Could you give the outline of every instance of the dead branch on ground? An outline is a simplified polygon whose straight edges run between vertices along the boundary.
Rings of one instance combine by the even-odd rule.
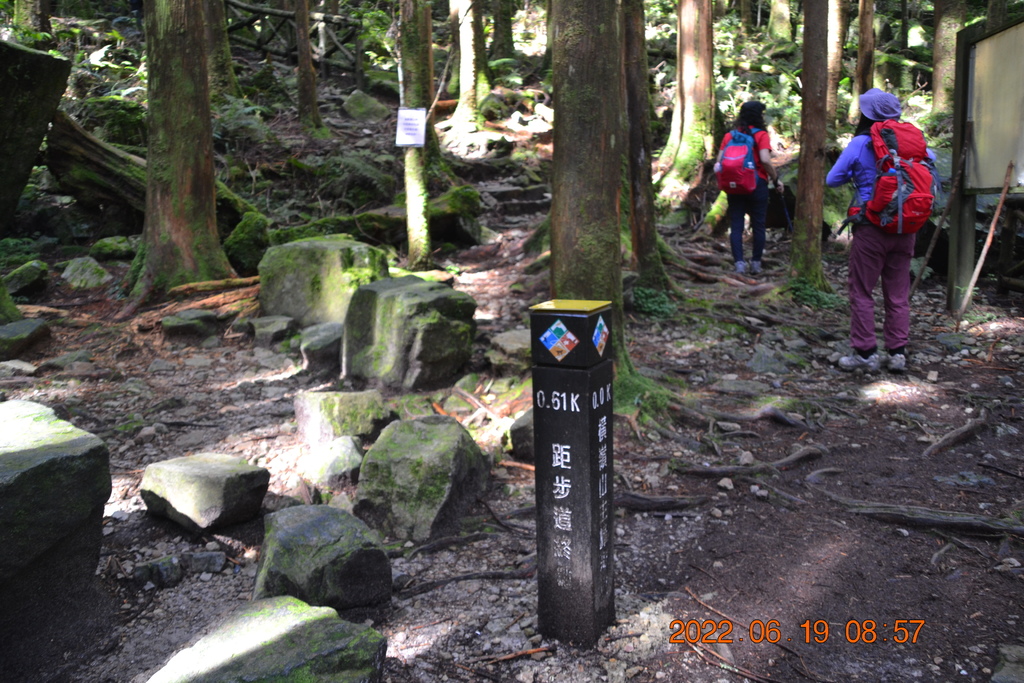
[[[922,457],[928,457],[965,440],[984,429],[988,424],[987,416],[983,413],[979,418],[970,421],[965,425],[950,432],[945,435],[938,441],[929,446],[922,454]]]
[[[736,477],[749,476],[785,470],[804,462],[816,459],[828,453],[824,446],[810,445],[801,448],[792,454],[774,462],[764,463],[759,463],[752,465],[739,465],[706,467],[677,465],[673,468],[678,474],[709,478],[722,477]]]

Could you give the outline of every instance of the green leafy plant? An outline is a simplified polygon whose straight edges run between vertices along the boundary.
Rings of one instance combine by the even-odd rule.
[[[664,291],[640,287],[635,287],[633,291],[634,308],[639,312],[654,318],[670,318],[676,313],[676,306]]]
[[[817,309],[840,309],[846,306],[847,302],[846,298],[832,292],[824,292],[819,289],[803,278],[798,278],[790,281],[787,287],[792,297],[797,303]]]
[[[40,257],[34,240],[23,238],[5,238],[0,240],[0,268],[15,268]]]

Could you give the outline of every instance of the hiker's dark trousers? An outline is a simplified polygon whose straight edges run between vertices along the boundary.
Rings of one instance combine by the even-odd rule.
[[[849,258],[849,274],[848,287],[851,321],[850,344],[857,351],[869,351],[877,347],[875,327],[873,290],[881,278],[884,309],[883,336],[886,350],[900,349],[908,344],[910,323],[909,291],[911,284],[910,262],[913,256],[916,234],[904,235],[891,234],[870,223],[856,223],[853,227],[853,237]]]
[[[749,215],[751,228],[753,236],[752,255],[751,261],[761,261],[766,239],[765,227],[767,210],[769,198],[767,181],[759,176],[756,188],[753,193],[746,195],[727,194],[728,204],[728,213],[731,227],[730,238],[732,255],[735,262],[744,261],[743,246],[743,236],[745,216]]]

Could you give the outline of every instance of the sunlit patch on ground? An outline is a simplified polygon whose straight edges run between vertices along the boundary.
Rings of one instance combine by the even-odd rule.
[[[862,397],[866,400],[889,405],[910,405],[928,402],[936,398],[939,394],[939,390],[936,386],[922,383],[914,380],[879,380],[863,387],[860,392]]]

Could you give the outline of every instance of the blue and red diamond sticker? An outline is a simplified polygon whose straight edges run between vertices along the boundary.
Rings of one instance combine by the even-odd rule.
[[[560,362],[578,345],[580,340],[571,332],[567,328],[561,320],[556,320],[544,333],[540,338],[541,343],[549,350],[556,359]],[[609,334],[607,326],[600,316],[593,337],[593,342],[601,356],[604,352]]]

